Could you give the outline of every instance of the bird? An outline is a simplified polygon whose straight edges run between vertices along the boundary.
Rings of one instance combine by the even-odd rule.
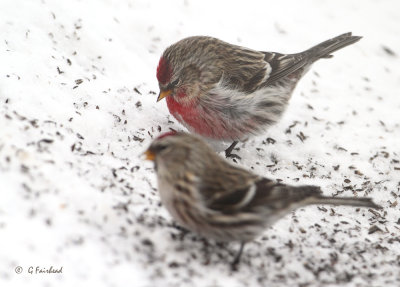
[[[206,238],[222,242],[236,241],[240,243],[240,247],[231,265],[234,270],[239,262],[245,244],[261,235],[265,230],[287,214],[298,208],[314,204],[344,205],[373,208],[377,209],[381,207],[373,202],[371,198],[324,196],[319,186],[307,185],[295,186],[281,183],[275,180],[258,175],[230,163],[224,158],[220,156],[199,136],[182,132],[173,131],[162,134],[153,141],[144,153],[147,159],[153,161],[157,177],[158,189],[162,204],[169,212],[175,221],[181,226]]]
[[[314,62],[322,58],[331,58],[333,52],[359,41],[362,37],[353,35],[349,32],[325,41],[303,52],[292,54],[285,54],[273,52],[263,52],[231,44],[213,37],[205,36],[194,36],[183,39],[166,48],[159,60],[156,74],[160,91],[157,102],[165,98],[169,111],[189,132],[197,134],[209,140],[215,140],[219,142],[233,142],[225,151],[226,157],[239,157],[231,153],[238,142],[247,140],[251,136],[259,135],[280,119],[298,82],[309,69]]]

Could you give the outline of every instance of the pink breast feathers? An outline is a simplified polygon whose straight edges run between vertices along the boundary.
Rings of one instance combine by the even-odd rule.
[[[215,112],[205,111],[204,108],[196,103],[192,103],[191,105],[183,105],[176,101],[175,101],[174,97],[168,96],[166,99],[168,108],[171,114],[182,124],[190,131],[203,136],[206,137],[219,140],[229,140],[233,137],[225,127],[228,126],[221,120]]]

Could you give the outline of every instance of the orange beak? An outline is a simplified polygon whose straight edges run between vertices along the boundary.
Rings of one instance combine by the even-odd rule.
[[[147,149],[144,153],[146,157],[146,160],[154,161],[155,157],[155,155],[152,151],[148,150]]]
[[[172,92],[172,90],[167,90],[165,91],[161,91],[157,99],[157,103],[158,102],[167,96],[169,96]]]

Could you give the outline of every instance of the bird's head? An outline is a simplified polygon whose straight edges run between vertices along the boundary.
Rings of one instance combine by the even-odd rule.
[[[215,153],[203,140],[196,136],[181,132],[172,131],[163,134],[153,140],[153,141],[145,152],[146,159],[154,162],[157,172],[166,174],[175,173],[184,173],[188,171],[196,172],[194,173],[202,172],[207,169],[206,164],[214,164],[214,160],[219,160],[219,157],[215,155]]]
[[[187,143],[187,137],[185,133],[181,133],[174,131],[170,131],[159,136],[153,141],[145,152],[146,159],[154,162],[156,171],[160,165],[164,169],[170,169],[174,166],[185,161],[185,159],[190,150],[190,144]]]
[[[204,64],[198,54],[199,52],[197,47],[192,42],[191,37],[180,41],[167,48],[164,52],[159,61],[156,75],[158,80],[160,91],[157,101],[159,101],[165,98],[171,97],[176,101],[182,104],[188,104],[194,101],[201,95],[205,88],[204,82],[205,72]]]

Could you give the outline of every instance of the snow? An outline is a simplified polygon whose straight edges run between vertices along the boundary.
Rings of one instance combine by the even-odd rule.
[[[400,76],[399,1],[321,1],[178,1],[90,0],[86,1],[4,0],[0,2],[1,35],[0,68],[0,286],[371,286],[400,286],[400,212],[397,204],[400,193]],[[263,135],[241,144],[236,152],[243,158],[236,163],[259,174],[293,184],[319,184],[327,195],[370,196],[385,209],[377,211],[345,207],[313,206],[297,210],[267,230],[263,236],[246,246],[239,272],[232,272],[228,265],[238,247],[236,243],[220,245],[190,233],[183,234],[160,203],[152,164],[143,160],[142,153],[159,132],[183,128],[169,115],[165,102],[156,103],[158,88],[155,72],[160,54],[170,44],[189,35],[210,35],[234,43],[261,50],[285,52],[298,52],[327,39],[348,31],[364,36],[361,41],[336,53],[333,59],[319,61],[297,86],[283,120]],[[31,268],[63,268],[61,274],[29,274]],[[23,268],[21,275],[14,272],[17,265]]]

